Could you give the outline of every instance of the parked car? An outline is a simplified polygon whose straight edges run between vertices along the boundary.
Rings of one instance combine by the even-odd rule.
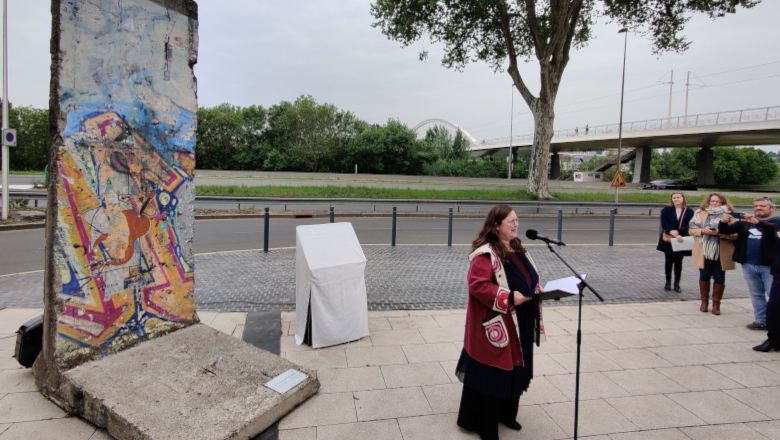
[[[666,189],[667,190],[673,189],[678,190],[695,190],[698,188],[696,186],[683,184],[671,179],[658,179],[660,180],[655,180],[643,185],[643,189],[648,190],[656,190],[654,189],[662,190]]]

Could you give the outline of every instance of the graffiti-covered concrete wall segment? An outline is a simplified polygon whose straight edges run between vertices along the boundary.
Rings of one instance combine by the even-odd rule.
[[[137,342],[196,322],[192,255],[196,111],[196,84],[192,69],[197,55],[197,20],[171,7],[174,1],[126,0],[58,0],[59,18],[55,15],[55,35],[59,24],[59,70],[53,69],[52,108],[60,107],[51,120],[56,126],[53,161],[58,174],[49,193],[56,194],[56,226],[49,225],[50,243],[47,280],[47,308],[56,308],[56,336],[51,340],[59,367],[69,368],[92,358],[125,348]]]

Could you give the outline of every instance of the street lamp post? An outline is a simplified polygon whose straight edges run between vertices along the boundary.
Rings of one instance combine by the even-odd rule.
[[[9,129],[8,116],[8,69],[7,46],[7,0],[3,0],[3,85],[2,108],[2,126],[3,134],[8,127]],[[2,220],[8,219],[9,209],[9,190],[8,186],[9,160],[9,147],[3,143],[1,160],[2,158]]]
[[[625,33],[624,44],[624,52],[622,76],[621,95],[619,126],[618,148],[616,168],[618,173],[620,171],[621,164],[622,138],[622,131],[623,111],[624,97],[625,75],[627,40],[627,28],[623,28],[617,33]],[[619,202],[619,187],[615,187],[615,200],[616,206]]]
[[[510,130],[509,149],[508,160],[507,158],[508,164],[508,179],[511,180],[512,162],[512,149],[513,127],[513,108],[514,84],[510,84],[511,86],[511,99],[510,122]]]

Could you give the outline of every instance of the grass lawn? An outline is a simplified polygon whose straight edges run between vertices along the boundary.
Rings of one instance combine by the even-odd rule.
[[[278,197],[312,197],[417,199],[484,200],[537,200],[524,190],[422,190],[387,188],[373,188],[362,186],[349,186],[345,187],[329,186],[310,186],[296,187],[274,186],[196,186],[197,195],[257,196]],[[624,202],[654,202],[663,203],[669,201],[669,192],[655,192],[628,191],[620,193],[620,200]],[[552,193],[557,200],[568,201],[614,201],[614,191],[599,193]],[[752,204],[752,198],[735,197],[730,199],[732,203],[745,204]],[[689,205],[700,203],[706,194],[699,196],[693,196],[687,197]]]
[[[43,176],[45,172],[41,171],[15,171],[11,170],[10,172],[9,170],[9,175],[39,175]]]

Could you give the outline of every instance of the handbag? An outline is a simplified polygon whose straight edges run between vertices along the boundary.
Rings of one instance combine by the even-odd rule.
[[[665,242],[671,242],[672,238],[673,238],[671,235],[664,232],[662,236],[662,240]],[[683,210],[680,217],[680,222],[678,227],[678,231],[681,228],[682,222],[685,215],[685,211]]]
[[[498,348],[503,348],[507,346],[509,342],[508,334],[501,315],[500,314],[491,319],[483,321],[482,324],[485,330],[486,336],[490,344]]]

